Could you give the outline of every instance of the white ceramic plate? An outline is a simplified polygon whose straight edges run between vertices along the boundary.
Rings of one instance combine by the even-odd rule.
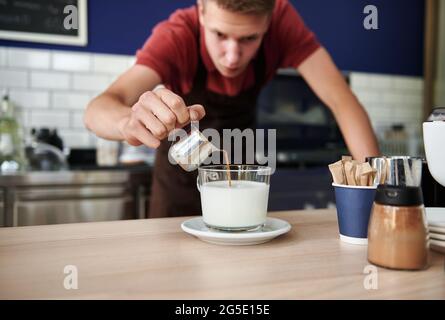
[[[430,232],[429,235],[431,239],[440,240],[445,241],[445,234],[436,233],[432,232]]]
[[[445,208],[435,207],[427,207],[429,208],[425,208],[427,220],[430,227],[434,227],[445,228]]]
[[[271,240],[287,232],[291,229],[291,225],[286,221],[274,218],[267,218],[266,222],[264,227],[256,231],[238,232],[225,232],[209,229],[204,223],[202,217],[196,217],[183,222],[181,225],[182,230],[206,242],[214,244],[225,245],[251,245],[260,244]]]
[[[430,249],[438,252],[445,253],[445,241],[436,240],[432,239],[430,239]]]
[[[445,228],[435,227],[429,226],[428,228],[430,233],[431,232],[438,234],[445,234]]]

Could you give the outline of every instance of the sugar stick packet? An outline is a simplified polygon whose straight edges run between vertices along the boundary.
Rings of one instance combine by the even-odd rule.
[[[344,172],[343,164],[341,160],[338,161],[328,166],[330,171],[333,178],[334,183],[339,184],[346,184],[346,182]]]

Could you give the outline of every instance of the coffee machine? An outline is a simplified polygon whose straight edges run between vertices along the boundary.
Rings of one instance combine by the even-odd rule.
[[[423,131],[426,161],[425,169],[423,174],[422,183],[423,192],[425,200],[425,206],[434,207],[442,207],[445,215],[445,108],[435,108],[427,121],[423,123]]]

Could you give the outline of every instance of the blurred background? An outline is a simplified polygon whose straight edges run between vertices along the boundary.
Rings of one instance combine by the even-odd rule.
[[[2,94],[2,115],[0,123],[2,162],[0,180],[0,226],[25,225],[140,218],[149,217],[148,208],[154,150],[101,140],[86,130],[82,121],[83,111],[90,100],[105,89],[120,74],[134,64],[136,50],[141,47],[157,23],[167,18],[176,9],[193,5],[195,1],[106,1],[58,0],[23,1],[0,0],[0,90]],[[320,0],[290,0],[305,21],[331,54],[351,88],[368,112],[383,154],[424,156],[421,126],[434,107],[445,106],[445,2],[437,0],[399,0],[385,1],[337,0],[328,2]],[[327,165],[348,153],[338,128],[330,112],[313,93],[295,70],[279,70],[275,78],[263,91],[258,102],[258,128],[277,128],[278,169],[272,178],[269,210],[281,210],[330,207],[335,204]],[[79,11],[79,30],[75,32],[59,28],[62,7],[72,4],[85,9]],[[378,8],[378,30],[366,30],[363,25],[366,15],[363,11],[368,4]]]

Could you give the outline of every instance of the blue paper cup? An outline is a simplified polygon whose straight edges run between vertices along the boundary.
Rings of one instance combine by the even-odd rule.
[[[366,245],[368,242],[367,236],[368,232],[368,226],[377,186],[356,186],[340,185],[333,183],[335,194],[338,222],[340,236],[340,240],[348,243]]]

